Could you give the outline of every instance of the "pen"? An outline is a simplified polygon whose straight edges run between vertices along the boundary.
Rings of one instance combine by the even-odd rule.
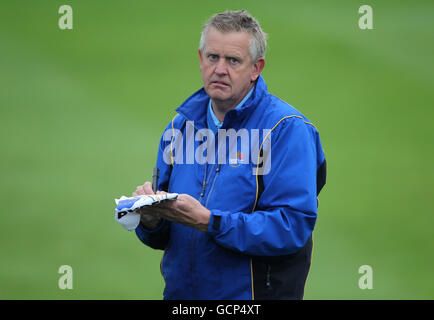
[[[158,188],[159,171],[159,170],[156,166],[153,170],[152,181],[152,188],[154,193],[156,193]]]

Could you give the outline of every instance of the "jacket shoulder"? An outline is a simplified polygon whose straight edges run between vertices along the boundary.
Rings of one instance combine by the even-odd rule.
[[[181,130],[186,121],[185,117],[177,113],[174,117],[170,120],[165,129],[167,130],[172,129],[176,129]]]
[[[314,124],[309,121],[300,111],[291,105],[279,98],[273,95],[269,94],[268,97],[268,101],[264,113],[264,119],[267,119],[267,126],[273,127],[279,123],[296,122],[302,122],[311,127],[316,131],[317,130]]]

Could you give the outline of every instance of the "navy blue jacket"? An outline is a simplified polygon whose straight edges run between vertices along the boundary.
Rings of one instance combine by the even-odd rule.
[[[203,88],[194,93],[176,110],[178,114],[168,125],[160,142],[157,165],[160,170],[159,190],[188,194],[199,200],[211,213],[208,231],[204,232],[165,220],[155,230],[148,230],[140,224],[136,230],[137,237],[149,247],[165,250],[162,262],[162,271],[165,281],[164,299],[301,299],[310,265],[312,246],[312,235],[317,215],[317,197],[325,182],[325,159],[318,132],[314,125],[296,109],[269,93],[261,75],[256,82],[254,92],[241,108],[228,111],[221,129],[240,134],[233,144],[223,135],[202,136],[207,127],[206,117],[209,97]],[[215,142],[215,164],[199,162],[195,152],[210,156],[214,154],[211,146],[204,151],[204,141]]]

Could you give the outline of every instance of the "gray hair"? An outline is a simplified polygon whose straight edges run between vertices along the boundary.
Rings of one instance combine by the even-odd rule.
[[[249,51],[252,62],[256,62],[257,58],[265,57],[266,47],[266,35],[261,28],[257,20],[249,14],[246,10],[234,11],[227,10],[225,12],[213,15],[205,24],[202,30],[199,47],[202,53],[205,48],[207,31],[208,32],[211,26],[222,33],[239,32],[245,32],[251,35],[251,39],[249,45]]]

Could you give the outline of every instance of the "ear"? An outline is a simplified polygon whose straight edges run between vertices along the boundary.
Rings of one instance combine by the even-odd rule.
[[[200,49],[198,51],[200,62],[200,68],[202,71],[202,68],[203,58],[202,53]]]
[[[264,68],[265,66],[265,58],[261,57],[262,58],[257,59],[255,63],[253,65],[253,71],[251,77],[251,82],[256,81],[256,79],[257,79]]]

